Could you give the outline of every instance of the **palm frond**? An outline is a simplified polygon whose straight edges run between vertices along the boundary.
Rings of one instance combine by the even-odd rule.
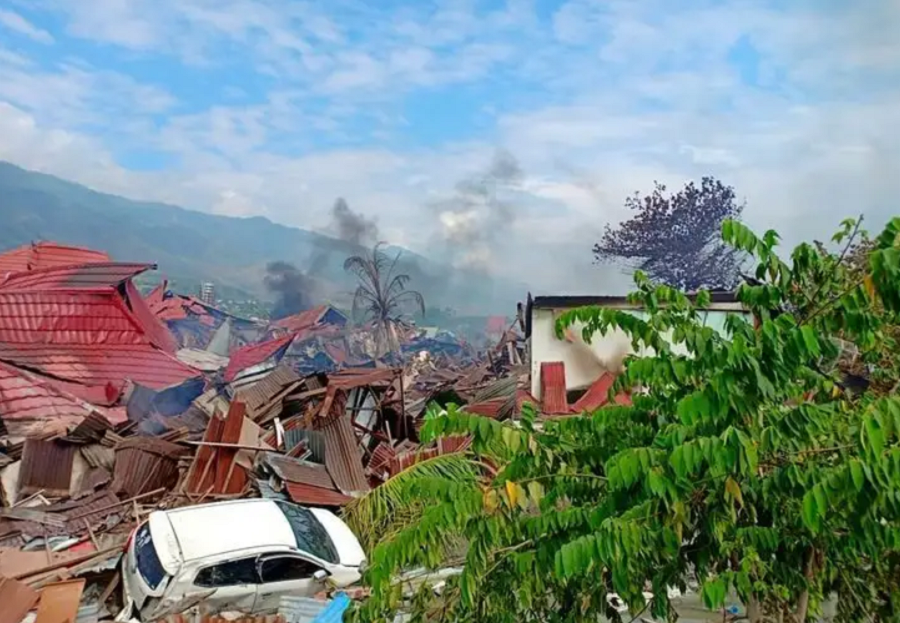
[[[421,482],[431,479],[442,479],[456,483],[474,483],[482,478],[482,467],[464,453],[450,453],[417,462],[365,495],[350,502],[343,510],[344,519],[360,540],[366,550],[370,552],[378,541],[382,540],[385,533],[398,531],[415,522],[425,507],[414,491]]]
[[[393,295],[387,300],[387,305],[393,308],[398,306],[398,305],[411,302],[417,308],[418,308],[423,316],[425,315],[425,301],[423,296],[420,292],[413,290],[403,290],[403,291]]]

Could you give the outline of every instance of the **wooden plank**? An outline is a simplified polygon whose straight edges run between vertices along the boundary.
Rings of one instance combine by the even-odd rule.
[[[41,597],[34,623],[74,623],[77,617],[77,613],[85,583],[85,579],[76,579],[47,585],[41,591]]]
[[[0,510],[0,517],[17,520],[30,521],[56,527],[64,527],[67,521],[65,517],[28,508],[4,508]]]

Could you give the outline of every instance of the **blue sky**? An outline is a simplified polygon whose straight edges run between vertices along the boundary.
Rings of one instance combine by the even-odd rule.
[[[780,228],[788,239],[826,235],[844,216],[862,212],[876,223],[895,210],[900,186],[900,17],[899,0],[756,2],[748,0],[495,0],[363,1],[213,0],[5,0],[0,13],[0,158],[116,193],[235,216],[262,215],[286,224],[330,232],[329,209],[336,196],[345,196],[352,209],[378,222],[380,237],[451,262],[481,266],[530,281],[538,291],[609,291],[622,288],[620,276],[591,266],[590,246],[606,224],[623,218],[622,198],[659,180],[674,186],[709,173],[733,185],[747,204],[746,218],[754,226]],[[498,152],[514,157],[522,174],[501,184],[502,208],[472,202],[454,190],[460,181],[486,173]]]

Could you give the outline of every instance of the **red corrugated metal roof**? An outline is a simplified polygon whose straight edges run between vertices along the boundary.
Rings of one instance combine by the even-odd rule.
[[[63,416],[88,416],[91,412],[84,404],[72,397],[64,394],[37,377],[14,367],[0,362],[0,417],[7,420],[20,419],[42,419]]]
[[[608,393],[615,380],[615,375],[609,372],[605,372],[591,385],[583,396],[571,406],[573,410],[578,413],[586,411],[593,411],[608,403],[609,399]]]
[[[38,242],[19,247],[0,254],[0,275],[10,273],[39,269],[48,267],[99,262],[110,262],[111,258],[106,253],[85,248],[63,245],[51,242]]]
[[[238,349],[231,353],[229,363],[224,374],[224,379],[230,381],[234,379],[238,373],[245,369],[262,363],[274,356],[281,350],[286,348],[293,340],[293,335],[292,335],[256,344],[249,345]]]
[[[547,415],[566,414],[570,412],[567,400],[564,362],[542,362],[541,370],[542,412]]]
[[[171,332],[152,312],[131,279],[125,283],[125,288],[128,304],[134,317],[150,340],[153,345],[170,354],[174,355],[178,349],[178,344]]]
[[[154,288],[144,297],[147,304],[152,310],[163,302],[167,286],[167,280],[164,279],[161,283]]]
[[[292,331],[297,331],[308,328],[316,324],[322,316],[328,311],[328,305],[322,305],[312,309],[304,311],[294,315],[283,318],[273,323],[273,326]]]
[[[114,289],[95,290],[11,291],[0,290],[0,359],[24,368],[38,370],[48,375],[89,385],[121,384],[128,378],[154,388],[162,388],[199,375],[197,371],[155,347],[152,340]]]
[[[88,264],[65,266],[53,266],[10,275],[4,280],[0,278],[0,289],[35,290],[115,287],[144,272],[156,268],[155,264],[137,263],[96,262]]]

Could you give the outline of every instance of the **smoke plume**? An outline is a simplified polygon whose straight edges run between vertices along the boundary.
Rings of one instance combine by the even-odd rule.
[[[456,263],[463,267],[488,271],[494,261],[493,246],[501,232],[510,227],[516,218],[514,207],[504,196],[520,187],[523,175],[517,159],[508,151],[498,150],[485,170],[460,180],[456,185],[454,197],[440,206],[439,219],[442,234],[449,247]]]
[[[280,319],[307,310],[316,305],[316,286],[314,280],[307,274],[301,271],[295,265],[282,261],[274,261],[267,264],[264,284],[268,291],[276,295],[276,301],[272,311],[272,319]]]
[[[358,245],[371,245],[378,241],[378,228],[375,220],[366,219],[364,215],[353,212],[344,198],[338,197],[332,207],[331,212],[331,228],[339,239]]]

